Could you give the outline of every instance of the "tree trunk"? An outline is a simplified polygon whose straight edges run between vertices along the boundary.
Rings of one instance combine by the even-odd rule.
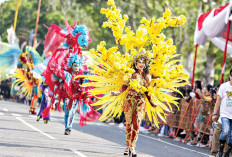
[[[191,54],[192,53],[187,51],[186,54],[187,52],[186,61],[186,68],[188,69],[186,69],[190,74],[191,75],[193,64],[193,59],[191,58],[193,58]]]
[[[214,78],[215,68],[216,56],[216,52],[217,50],[214,45],[210,42],[210,44],[206,55],[207,57],[205,70],[205,74],[203,79],[202,82],[203,80],[206,84],[210,84],[213,85],[214,83]]]

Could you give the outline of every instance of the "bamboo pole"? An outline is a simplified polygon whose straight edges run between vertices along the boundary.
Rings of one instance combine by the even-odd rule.
[[[35,32],[34,37],[33,46],[34,48],[36,43],[37,31],[38,25],[40,12],[41,2],[41,0],[39,0],[38,8],[37,15],[36,23],[35,28]]]

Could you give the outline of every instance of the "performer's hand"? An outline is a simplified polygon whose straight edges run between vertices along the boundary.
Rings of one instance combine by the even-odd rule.
[[[212,121],[217,122],[218,119],[218,115],[214,115],[216,114],[212,115]]]
[[[118,94],[119,93],[113,92],[111,92],[111,96],[117,96]]]
[[[156,103],[155,105],[152,101],[151,104],[151,106],[154,107],[156,107]]]

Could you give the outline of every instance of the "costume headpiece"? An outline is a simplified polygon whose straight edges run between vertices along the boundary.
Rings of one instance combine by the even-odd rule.
[[[133,58],[133,64],[136,64],[137,61],[140,61],[146,63],[147,65],[150,60],[150,56],[148,52],[142,51],[141,52],[136,54]]]
[[[68,59],[67,57],[67,65],[70,69],[72,67],[73,63],[75,63],[79,65],[80,66],[82,66],[83,58],[81,57],[76,53],[73,54],[72,52],[69,57]]]
[[[89,35],[89,31],[88,28],[84,25],[76,25],[76,21],[74,24],[75,25],[70,26],[67,21],[66,19],[65,25],[66,23],[66,28],[61,31],[60,33],[63,33],[66,37],[64,38],[67,38],[67,43],[68,45],[72,45],[73,47],[78,46],[85,47],[87,48],[88,47],[88,43],[92,40],[91,39]]]

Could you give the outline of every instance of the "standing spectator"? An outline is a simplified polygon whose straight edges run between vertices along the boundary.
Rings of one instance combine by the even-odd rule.
[[[229,157],[229,155],[232,149],[232,68],[230,71],[230,81],[223,83],[219,88],[216,104],[214,110],[214,114],[213,112],[212,119],[213,121],[217,121],[218,115],[218,111],[220,106],[220,114],[222,125],[222,134],[221,132],[219,143],[220,143],[219,148],[219,157],[222,157],[223,153],[224,145],[226,142],[227,135],[229,135],[228,144],[228,145],[227,149],[225,153],[225,157]]]
[[[9,99],[10,97],[10,80],[8,79],[4,80],[1,82],[1,88],[2,94],[4,98],[5,99]]]
[[[209,97],[211,96],[210,89],[214,88],[213,87],[213,85],[212,87],[209,83],[204,90],[203,93],[204,96]]]
[[[202,91],[201,81],[197,80],[196,82],[195,80],[195,84],[194,91],[196,95],[194,99],[201,99]],[[191,145],[195,145],[197,144],[197,140],[198,132],[192,132],[193,140],[191,141],[190,142]],[[194,126],[194,127],[197,127],[197,123],[201,120],[198,118],[201,116],[199,116],[195,119]],[[199,111],[199,115],[203,114],[201,112],[201,108]],[[193,128],[195,129],[197,128]],[[198,104],[197,105],[198,107]]]
[[[196,81],[195,82],[194,92],[196,93],[196,97],[197,99],[201,99],[200,95],[202,94],[202,88],[201,81],[198,80]]]
[[[15,88],[16,88],[16,86],[13,82],[17,79],[14,77],[10,80],[12,81],[11,84],[11,89],[10,93],[12,97],[12,99],[15,103],[16,99],[16,96],[17,92]]]

